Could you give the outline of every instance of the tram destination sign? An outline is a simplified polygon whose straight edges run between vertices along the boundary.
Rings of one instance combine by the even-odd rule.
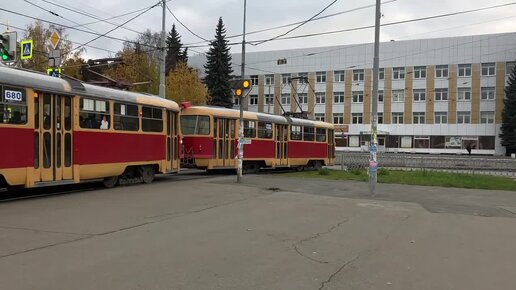
[[[26,101],[26,95],[24,90],[19,88],[5,87],[0,87],[1,95],[0,102],[3,103],[25,103]]]

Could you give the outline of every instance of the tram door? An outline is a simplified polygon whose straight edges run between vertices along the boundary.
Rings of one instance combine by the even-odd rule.
[[[72,128],[72,97],[68,96],[62,96],[45,93],[38,93],[34,99],[35,111],[34,109],[35,119],[35,138],[34,150],[35,158],[34,162],[35,174],[35,181],[54,181],[69,180],[73,179],[72,154]]]
[[[179,169],[178,146],[178,112],[167,111],[167,166],[167,170],[175,170]]]
[[[287,166],[288,164],[287,150],[288,140],[288,125],[286,125],[276,124],[276,159],[276,166]]]
[[[235,158],[236,154],[235,147],[236,146],[235,142],[236,138],[235,131],[235,124],[236,120],[232,119],[216,118],[214,120],[214,156],[215,162],[214,166],[221,167],[234,167],[236,163]]]

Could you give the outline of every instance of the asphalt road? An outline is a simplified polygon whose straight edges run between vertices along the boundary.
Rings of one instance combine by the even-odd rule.
[[[154,184],[90,190],[0,203],[0,281],[2,289],[513,289],[516,284],[516,194],[511,192],[468,190],[392,185],[380,185],[376,196],[368,196],[365,183],[300,179],[270,174],[244,176],[244,184],[236,184],[233,176],[205,176],[195,175],[161,176]]]

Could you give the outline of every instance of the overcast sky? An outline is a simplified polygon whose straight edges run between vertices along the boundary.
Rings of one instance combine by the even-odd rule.
[[[381,41],[415,39],[465,35],[510,32],[516,31],[516,5],[506,7],[436,19],[383,27],[381,33]],[[50,4],[54,3],[91,14],[103,19],[152,6],[157,0],[126,1],[118,0],[26,0],[58,14],[63,17],[55,16],[22,0],[17,0],[1,7],[20,13],[69,26],[91,22],[96,20]],[[213,37],[218,18],[222,17],[226,27],[228,36],[242,33],[243,9],[243,0],[173,0],[168,2],[168,6],[178,19],[194,32],[202,37],[209,39]],[[317,0],[247,0],[247,32],[266,29],[309,19],[334,0]],[[383,0],[382,15],[382,23],[386,23],[491,6],[499,4],[511,3],[511,0]],[[274,50],[326,46],[370,42],[374,41],[374,29],[364,30],[290,40],[280,40],[272,41],[256,46],[247,45],[247,51]],[[374,6],[311,22],[288,34],[292,36],[346,29],[374,24]],[[124,26],[137,31],[148,29],[160,32],[162,11],[159,5]],[[375,0],[363,0],[357,1],[339,0],[320,15],[322,16],[342,12],[374,4]],[[184,44],[193,44],[197,46],[201,40],[189,32],[172,18],[167,10],[166,19],[167,32],[175,22]],[[0,23],[23,28],[35,20],[0,11]],[[120,41],[100,38],[90,45],[118,52],[123,45]],[[267,39],[288,31],[291,27],[247,35],[247,41]],[[77,44],[92,40],[96,35],[67,29],[68,38]],[[136,33],[119,27],[108,35],[125,39],[134,39]],[[84,55],[85,59],[105,57],[109,56],[109,52],[89,47]],[[105,33],[116,26],[101,22],[86,27],[99,33]],[[137,13],[109,21],[120,24],[137,15]],[[188,50],[190,55],[207,50],[207,47],[193,47]],[[241,46],[234,46],[231,51],[238,54],[241,50]],[[23,39],[23,31],[12,28],[18,32],[18,38]],[[241,37],[235,37],[230,42],[241,42]],[[5,26],[1,26],[0,31],[5,30]]]

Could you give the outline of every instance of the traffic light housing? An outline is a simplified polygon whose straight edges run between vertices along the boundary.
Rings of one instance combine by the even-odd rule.
[[[234,92],[237,97],[241,97],[246,89],[249,89],[251,85],[250,80],[246,79],[242,80],[236,80],[232,81],[232,87],[234,90]]]
[[[16,45],[17,37],[16,32],[6,32],[0,35],[0,61],[6,62],[15,61],[16,59]]]

